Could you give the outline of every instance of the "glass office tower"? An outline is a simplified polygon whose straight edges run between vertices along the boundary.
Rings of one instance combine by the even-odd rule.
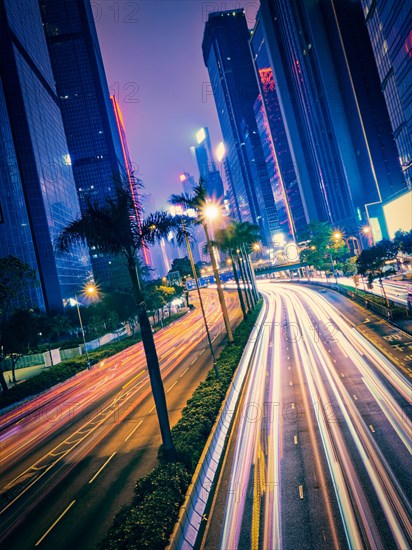
[[[115,197],[116,187],[129,183],[119,134],[111,101],[90,3],[86,0],[41,0],[41,5],[44,28],[65,129],[74,176],[79,196],[81,210],[85,208],[88,199],[101,204],[109,197]],[[111,284],[110,257],[99,255],[91,250],[92,265],[96,277],[102,285]]]
[[[14,255],[30,265],[35,271],[38,283],[17,299],[16,307],[37,307],[42,310],[57,311],[63,308],[63,299],[71,296],[83,286],[90,265],[87,251],[79,246],[67,254],[59,253],[54,246],[54,242],[60,231],[80,213],[79,204],[70,161],[69,151],[65,135],[38,4],[37,0],[27,0],[23,9],[19,2],[12,0],[1,0],[0,5],[0,168],[0,256]]]
[[[258,16],[250,41],[252,54],[255,65],[260,94],[254,106],[259,133],[272,186],[281,230],[285,236],[293,239],[298,238],[307,225],[309,218],[304,206],[304,199],[305,195],[297,176],[288,142],[277,93],[273,72],[270,63],[261,21]]]
[[[412,9],[409,0],[361,0],[366,24],[378,70],[380,80],[390,119],[399,157],[399,162],[409,189],[412,188],[412,46]]]
[[[259,92],[249,47],[249,33],[244,12],[241,8],[231,11],[210,13],[206,23],[202,46],[204,61],[208,69],[215,102],[226,149],[226,157],[225,162],[227,178],[230,191],[229,195],[233,214],[238,220],[256,222],[260,227],[263,241],[269,246],[274,236],[279,232],[276,209],[261,143],[259,136],[253,107]]]

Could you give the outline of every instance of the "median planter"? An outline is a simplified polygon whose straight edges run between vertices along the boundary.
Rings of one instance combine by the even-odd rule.
[[[123,507],[116,516],[113,524],[100,546],[101,550],[115,550],[160,549],[167,546],[191,480],[217,417],[226,394],[262,305],[261,301],[252,313],[239,325],[234,334],[234,343],[226,345],[217,361],[219,370],[219,380],[215,380],[213,368],[209,372],[206,380],[199,385],[183,409],[181,418],[172,430],[173,439],[177,452],[177,460],[172,463],[165,461],[161,447],[159,451],[159,463],[152,472],[137,482],[134,497],[130,506]]]

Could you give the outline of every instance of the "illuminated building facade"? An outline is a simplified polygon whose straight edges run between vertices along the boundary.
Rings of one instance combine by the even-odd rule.
[[[209,13],[202,44],[204,61],[208,70],[226,150],[225,164],[228,184],[230,188],[229,196],[233,215],[239,220],[253,222],[260,226],[262,238],[265,244],[270,244],[278,229],[276,209],[255,118],[253,106],[259,93],[249,47],[249,33],[244,12],[241,8],[232,11]]]
[[[129,151],[123,117],[118,100],[116,98],[114,94],[110,96],[114,113],[122,150],[123,161],[126,171],[126,177],[133,200],[136,218],[136,219],[140,229],[143,210],[140,192],[142,188],[142,181],[135,175]],[[151,260],[149,248],[144,247],[142,250],[142,256],[144,261],[147,266],[151,266]]]
[[[262,0],[258,21],[272,71],[280,109],[306,216],[311,221],[327,221],[350,235],[358,235],[360,227],[368,221],[368,205],[378,202],[400,186],[399,173],[394,163],[393,150],[378,87],[374,78],[374,63],[367,50],[369,44],[361,27],[362,15],[356,2],[335,2],[289,3],[278,0]],[[258,46],[263,42],[252,38],[252,51],[259,56]]]
[[[209,132],[208,128],[201,128],[196,134],[197,143],[193,148],[194,153],[199,171],[200,176],[204,182],[208,196],[213,199],[220,201],[223,200],[224,192],[222,179],[213,157]]]
[[[296,239],[305,228],[309,220],[309,215],[305,211],[303,190],[299,184],[288,142],[278,98],[272,69],[270,64],[261,21],[259,17],[250,40],[251,49],[256,70],[260,92],[254,106],[256,120],[275,201],[280,229],[287,239]]]
[[[90,269],[90,260],[86,248],[79,246],[64,254],[57,251],[53,243],[63,228],[80,214],[80,209],[64,129],[38,4],[35,0],[27,1],[25,11],[13,0],[1,0],[0,5],[0,243],[0,256],[13,255],[30,265],[36,274],[37,282],[16,299],[15,307],[34,307],[48,311],[58,311],[63,309],[63,299],[68,298],[82,287]]]
[[[85,208],[88,199],[99,204],[105,204],[106,198],[115,198],[116,188],[127,182],[127,162],[125,163],[120,136],[116,122],[102,60],[90,2],[86,0],[42,0],[41,5],[43,23],[64,124],[74,176],[78,192],[81,210]],[[97,254],[94,250],[90,250],[95,277],[102,286],[113,285],[110,263],[112,259],[105,255]]]
[[[398,150],[399,162],[409,189],[412,188],[412,11],[410,2],[406,0],[361,0],[366,24],[376,63],[383,93],[389,114],[394,139]]]

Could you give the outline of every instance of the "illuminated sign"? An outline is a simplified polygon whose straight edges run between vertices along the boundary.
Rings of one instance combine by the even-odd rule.
[[[410,191],[382,206],[389,234],[389,238],[393,239],[397,230],[402,230],[408,232],[412,230],[412,191]]]

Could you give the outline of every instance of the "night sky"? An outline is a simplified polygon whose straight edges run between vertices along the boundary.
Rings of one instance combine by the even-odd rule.
[[[189,149],[195,142],[195,133],[202,126],[209,127],[213,147],[222,139],[214,101],[210,91],[208,74],[203,62],[201,43],[208,12],[245,7],[249,27],[253,27],[254,19],[259,5],[258,1],[225,1],[205,2],[201,0],[143,0],[129,1],[91,0],[108,82],[111,93],[115,92],[119,99],[124,118],[132,161],[137,165],[147,193],[152,193],[156,209],[164,207],[170,193],[182,191],[178,176],[183,171],[188,171],[198,177]]]

